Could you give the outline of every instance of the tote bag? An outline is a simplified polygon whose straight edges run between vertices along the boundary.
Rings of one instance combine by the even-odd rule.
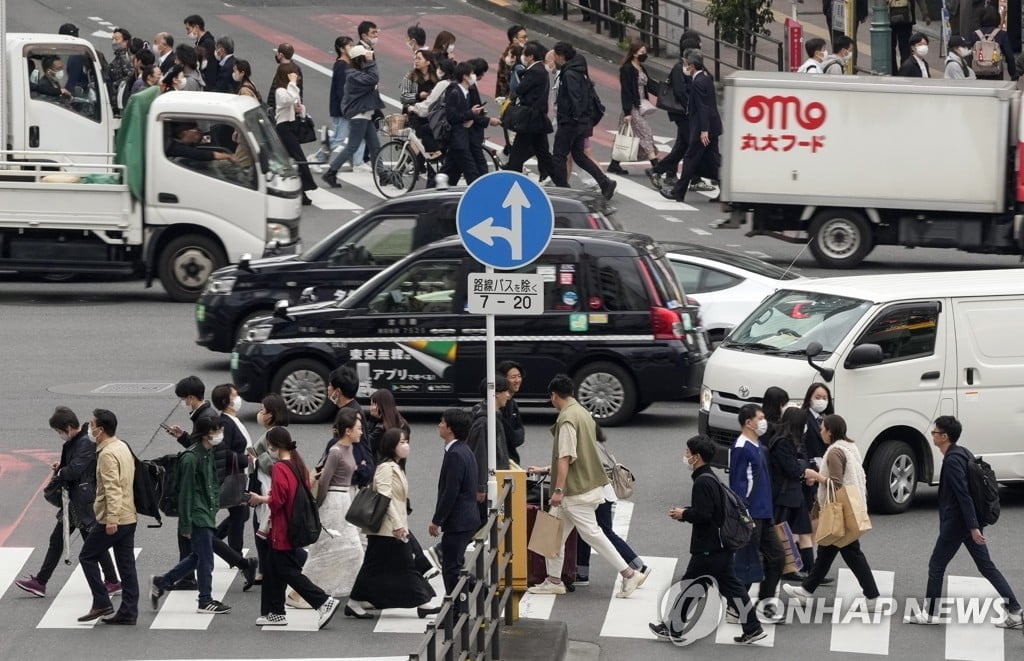
[[[234,507],[242,504],[245,500],[245,492],[248,485],[249,479],[246,473],[238,468],[238,462],[233,452],[230,453],[232,458],[230,462],[231,470],[222,483],[220,488],[219,507],[222,509]]]
[[[540,509],[537,514],[534,526],[528,544],[528,550],[547,558],[556,558],[561,554],[563,546],[562,536],[563,528],[562,519]]]
[[[390,497],[383,495],[368,487],[360,490],[353,499],[345,517],[346,521],[365,530],[375,532],[379,530],[391,501]]]
[[[842,505],[845,533],[842,538],[833,544],[838,547],[842,548],[857,540],[866,532],[872,529],[866,506],[861,497],[859,491],[853,488],[842,487],[836,493],[837,501]]]
[[[845,536],[845,526],[842,505],[838,502],[835,489],[830,480],[826,485],[826,493],[824,502],[821,507],[815,541],[820,545],[832,546]]]
[[[639,138],[635,136],[631,122],[623,122],[615,136],[612,152],[612,159],[621,162],[629,162],[636,161],[640,146]]]

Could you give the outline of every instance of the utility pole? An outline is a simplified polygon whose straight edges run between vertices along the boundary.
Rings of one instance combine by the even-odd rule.
[[[893,49],[891,35],[891,27],[887,0],[874,0],[870,32],[871,36],[872,71],[876,74],[883,75],[892,75],[891,66]]]

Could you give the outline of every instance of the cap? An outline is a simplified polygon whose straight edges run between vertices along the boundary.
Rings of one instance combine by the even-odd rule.
[[[964,37],[959,35],[956,35],[950,38],[948,46],[949,50],[952,50],[956,48],[964,47],[969,45],[967,41]]]
[[[291,44],[287,43],[281,43],[277,48],[277,52],[279,53],[287,59],[292,59],[294,55],[294,48]]]
[[[77,26],[71,23],[65,23],[60,26],[58,34],[63,35],[78,37],[79,35],[79,30]]]
[[[357,44],[350,48],[349,53],[350,58],[354,58],[364,56],[371,51],[361,45]]]
[[[200,416],[194,423],[194,428],[197,435],[204,435],[214,430],[222,428],[222,425],[220,419],[212,416]]]

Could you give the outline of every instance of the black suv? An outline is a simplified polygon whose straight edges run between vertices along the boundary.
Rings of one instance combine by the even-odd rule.
[[[458,239],[447,239],[425,247],[381,273],[346,299],[276,310],[274,315],[252,321],[231,357],[232,379],[244,400],[258,401],[271,391],[282,394],[295,421],[319,423],[335,412],[325,393],[331,369],[350,361],[371,377],[364,387],[390,389],[400,404],[444,405],[479,400],[479,385],[485,374],[485,317],[467,313],[467,276],[485,269],[468,255]],[[546,386],[555,373],[564,372],[574,376],[578,399],[605,425],[621,424],[653,402],[680,399],[698,394],[708,349],[663,252],[650,237],[625,232],[557,230],[541,258],[514,273],[541,273],[544,283],[544,310],[541,316],[500,316],[496,318],[497,359],[514,359],[523,365],[526,380],[519,401],[547,402]]]
[[[386,267],[398,261],[424,245],[456,234],[456,210],[466,187],[415,192],[382,202],[346,224],[300,255],[246,261],[216,271],[197,302],[195,312],[198,334],[197,344],[218,352],[230,352],[247,322],[255,317],[269,315],[278,299],[297,303],[305,288],[313,288],[311,300],[342,299]],[[614,217],[615,210],[598,194],[568,189],[548,189],[555,216],[555,227],[577,229],[622,229]]]

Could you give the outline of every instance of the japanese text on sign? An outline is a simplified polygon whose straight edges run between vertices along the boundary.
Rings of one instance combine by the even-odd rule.
[[[536,274],[485,274],[475,273],[469,275],[468,292],[468,311],[473,314],[530,315],[538,315],[543,313],[543,276]]]

